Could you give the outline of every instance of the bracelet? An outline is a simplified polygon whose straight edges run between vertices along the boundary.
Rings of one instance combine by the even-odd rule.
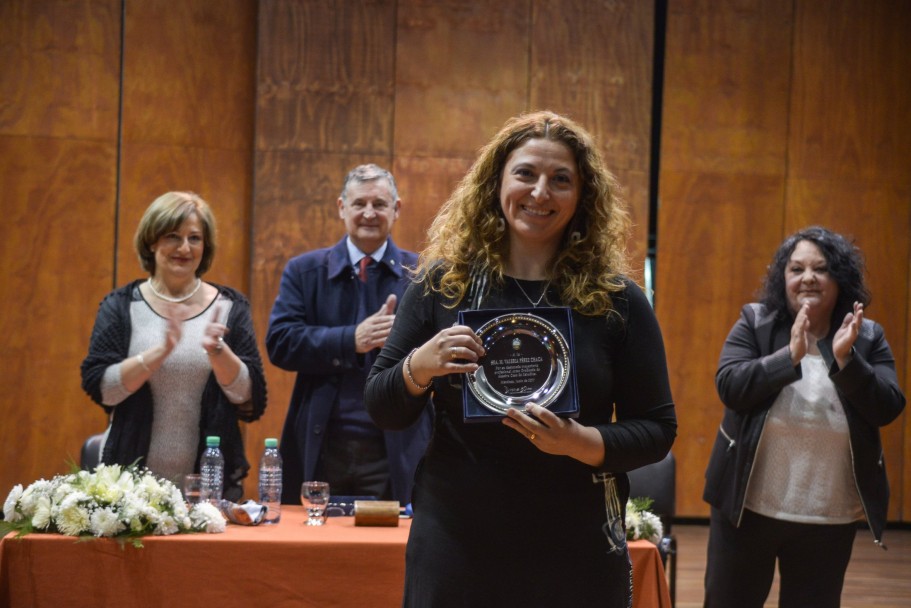
[[[141,367],[147,372],[151,373],[152,371],[146,364],[144,360],[144,357],[142,353],[136,354],[136,358]]]
[[[422,392],[430,389],[433,383],[433,377],[427,385],[423,386],[417,383],[414,378],[411,371],[411,359],[417,348],[411,350],[405,359],[404,366],[407,377],[413,386]]]

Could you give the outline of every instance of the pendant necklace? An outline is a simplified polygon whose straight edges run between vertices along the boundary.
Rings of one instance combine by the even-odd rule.
[[[540,296],[537,301],[532,300],[528,295],[517,279],[514,277],[512,277],[516,285],[517,285],[524,296],[532,306],[533,308],[537,308],[545,296],[549,287],[551,281],[549,280],[545,283],[544,287]]]
[[[196,285],[187,295],[179,297],[173,297],[162,294],[155,288],[151,278],[148,281],[148,286],[155,296],[162,300],[173,303],[181,303],[191,298],[197,293],[201,286],[201,279],[197,277]]]

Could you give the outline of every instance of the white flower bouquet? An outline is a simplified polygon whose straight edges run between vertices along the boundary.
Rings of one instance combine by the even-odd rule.
[[[629,499],[626,506],[626,514],[625,523],[627,535],[627,540],[648,540],[655,544],[659,544],[663,535],[663,526],[660,518],[648,510],[654,501],[649,498],[638,497]]]
[[[225,528],[225,520],[217,507],[209,503],[200,503],[188,509],[181,492],[174,484],[136,466],[102,465],[91,471],[76,471],[47,480],[41,479],[23,489],[21,483],[12,489],[3,505],[4,520],[0,522],[0,537],[13,530],[19,536],[34,532],[50,532],[79,537],[110,537],[142,547],[141,536],[196,532],[221,533]]]

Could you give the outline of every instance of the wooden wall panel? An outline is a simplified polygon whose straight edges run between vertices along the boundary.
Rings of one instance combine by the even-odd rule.
[[[909,239],[911,232],[911,153],[911,95],[906,77],[911,59],[900,47],[911,26],[911,4],[884,0],[868,3],[847,0],[823,5],[809,1],[749,2],[701,1],[669,3],[661,157],[657,309],[668,344],[669,361],[681,425],[675,451],[678,456],[678,514],[685,516],[707,516],[709,508],[701,501],[702,477],[721,410],[712,382],[719,351],[741,304],[751,300],[773,251],[785,235],[816,222],[855,236],[867,257],[874,302],[869,315],[884,324],[907,390]],[[884,431],[884,443],[893,491],[890,518],[908,520],[908,414]]]
[[[630,0],[611,2],[591,2],[587,0],[536,0],[533,4],[533,20],[530,51],[530,108],[547,108],[570,115],[592,133],[601,148],[607,165],[618,178],[634,224],[628,247],[635,271],[634,278],[640,281],[648,247],[650,143],[652,120],[652,77],[655,9],[653,3]],[[573,15],[574,19],[565,19],[564,15]]]
[[[197,192],[212,205],[221,235],[221,245],[210,278],[248,292],[250,199],[252,191],[252,155],[256,21],[256,0],[236,0],[221,5],[202,0],[176,3],[157,0],[128,3],[125,17],[123,145],[117,284],[123,283],[141,275],[131,240],[141,215],[154,198],[167,191],[182,189]]]
[[[401,0],[399,4],[396,50],[395,117],[395,156],[425,156],[474,159],[480,146],[486,143],[502,126],[505,120],[527,108],[529,0],[504,0],[496,3],[455,1]]]
[[[82,391],[79,368],[99,301],[90,291],[110,284],[113,232],[110,219],[113,206],[115,154],[113,142],[2,136],[0,140],[0,183],[5,184],[0,198],[5,217],[0,227],[0,273],[4,276],[0,333],[5,339],[0,359],[0,383],[5,389],[0,396],[0,409],[4,422],[0,427],[0,490],[5,492],[16,483],[26,484],[67,471],[68,457],[78,461],[82,440],[105,424],[101,408],[95,408]]]
[[[677,511],[680,516],[707,516],[709,507],[702,501],[704,471],[723,409],[714,387],[714,375],[722,345],[743,304],[752,300],[773,250],[780,243],[784,209],[791,24],[791,1],[752,0],[745,2],[670,2],[667,24],[657,250],[656,310],[664,333],[679,425],[674,451],[678,462]]]
[[[78,458],[83,437],[103,423],[99,408],[95,414],[80,387],[79,366],[98,303],[90,291],[110,285],[113,232],[112,216],[116,179],[117,85],[120,29],[119,2],[110,0],[44,1],[10,0],[0,3],[0,145],[0,207],[4,212],[0,230],[0,335],[4,336],[0,364],[0,419],[0,491],[4,497],[12,486],[67,471],[67,457]]]
[[[395,159],[393,170],[399,187],[402,200],[402,209],[399,220],[394,227],[393,237],[398,245],[419,253],[427,245],[427,229],[442,204],[448,199],[458,182],[468,171],[473,161],[471,158],[439,158],[402,156]]]
[[[116,140],[117,132],[116,116],[118,108],[117,85],[119,65],[120,2],[116,0],[4,0],[0,5],[0,63],[3,67],[0,79],[0,132],[7,135]]]
[[[394,46],[396,3],[392,0],[342,0],[331,2],[320,0],[259,0],[260,39],[258,96],[256,117],[257,149],[294,149],[374,154],[390,152],[393,117]]]

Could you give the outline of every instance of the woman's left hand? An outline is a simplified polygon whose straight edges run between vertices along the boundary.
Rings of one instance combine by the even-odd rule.
[[[834,335],[833,342],[833,354],[841,370],[851,360],[851,352],[858,335],[863,319],[863,304],[859,302],[854,302],[853,312],[847,313],[841,325]]]
[[[604,444],[600,432],[595,428],[582,425],[570,418],[562,418],[545,408],[532,403],[527,405],[524,412],[516,408],[509,409],[502,423],[520,434],[531,442],[537,449],[549,454],[569,456],[591,466],[600,466],[604,459]]]
[[[206,353],[212,356],[220,355],[224,349],[228,348],[224,341],[223,336],[229,331],[228,327],[219,321],[221,314],[220,306],[216,305],[210,321],[207,325],[203,333],[202,346]]]

